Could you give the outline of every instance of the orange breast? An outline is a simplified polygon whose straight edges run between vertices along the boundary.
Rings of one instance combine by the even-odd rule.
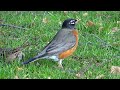
[[[79,31],[76,30],[72,31],[72,32],[76,39],[76,43],[75,46],[70,49],[66,51],[61,53],[60,55],[59,53],[59,59],[63,59],[73,54],[73,53],[76,49],[78,45],[78,32]]]

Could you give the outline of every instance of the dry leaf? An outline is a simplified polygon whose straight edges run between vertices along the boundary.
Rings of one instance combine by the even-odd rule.
[[[92,21],[88,21],[87,24],[87,26],[94,26],[94,23]]]
[[[117,21],[117,24],[120,24],[120,21]]]
[[[59,24],[61,25],[62,23],[60,20]]]
[[[72,12],[76,14],[77,12],[78,11],[74,11]]]
[[[44,23],[48,23],[48,19],[47,18],[43,18],[42,22]]]
[[[10,54],[8,54],[6,61],[7,62],[11,62],[17,58],[20,60],[22,60],[22,58],[24,54],[23,55],[22,51],[17,51],[17,52]]]
[[[51,79],[49,76],[48,79]]]
[[[76,75],[77,78],[80,78],[81,76],[80,72],[79,74],[78,72]]]
[[[65,15],[69,12],[67,11],[63,11]]]
[[[83,15],[84,17],[88,16],[88,13],[84,13]]]
[[[111,69],[111,73],[118,74],[120,74],[120,67],[118,66],[112,66]]]
[[[27,79],[32,79],[30,78],[24,78]]]
[[[116,32],[120,30],[120,29],[117,28],[119,27],[114,27],[113,29],[112,27],[112,32]]]
[[[77,23],[81,21],[81,19],[77,18]]]
[[[19,79],[19,77],[17,76],[15,76],[14,79]]]
[[[17,67],[18,72],[19,71],[24,69],[20,67]]]
[[[118,46],[119,48],[120,44],[119,42],[114,42],[113,41],[112,46]]]
[[[97,75],[96,79],[101,79],[105,76],[102,74],[98,76]]]
[[[99,31],[102,31],[103,29],[103,27],[99,27]]]

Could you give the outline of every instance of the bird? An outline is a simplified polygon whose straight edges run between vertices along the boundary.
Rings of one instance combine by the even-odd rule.
[[[76,19],[69,18],[65,20],[64,20],[62,24],[61,28],[56,34],[53,38],[42,50],[42,51],[32,58],[31,58],[26,61],[22,62],[23,65],[25,65],[31,62],[41,59],[50,59],[54,61],[57,61],[58,63],[58,67],[63,68],[62,61],[69,56],[73,54],[73,53],[76,49],[78,45],[78,39],[79,41],[78,35],[78,31],[75,27],[76,24],[78,20]]]

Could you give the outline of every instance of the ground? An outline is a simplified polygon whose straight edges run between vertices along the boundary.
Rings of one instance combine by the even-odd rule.
[[[6,27],[0,27],[0,47],[3,48],[15,48],[23,45],[24,44],[29,43],[29,46],[25,47],[22,51],[25,55],[25,57],[21,60],[15,59],[14,62],[10,63],[5,63],[3,58],[0,59],[0,78],[3,79],[9,78],[11,79],[15,78],[16,79],[36,79],[34,78],[41,79],[79,79],[83,78],[92,79],[100,78],[107,79],[119,79],[120,77],[120,73],[112,73],[111,71],[111,67],[114,66],[120,66],[120,17],[120,12],[118,11],[28,11],[1,11],[0,18],[1,23],[8,24],[16,25],[17,26],[21,26],[28,29],[21,29]],[[31,63],[27,65],[22,65],[21,63],[26,60],[34,56],[39,52],[40,52],[45,45],[51,40],[56,33],[61,27],[62,22],[68,18],[72,18],[80,20],[76,27],[78,29],[79,35],[79,44],[77,49],[73,55],[67,58],[63,61],[63,69],[58,68],[57,66],[57,62],[56,62],[49,60],[44,59]]]

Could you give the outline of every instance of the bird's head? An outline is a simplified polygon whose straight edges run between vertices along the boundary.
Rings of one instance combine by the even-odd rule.
[[[76,19],[67,19],[63,22],[62,27],[62,28],[66,28],[73,29],[75,28],[75,25],[77,21]]]

